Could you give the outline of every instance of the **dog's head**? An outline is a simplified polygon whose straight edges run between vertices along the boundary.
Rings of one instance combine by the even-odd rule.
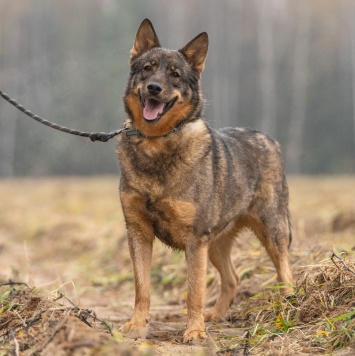
[[[193,120],[200,116],[203,102],[200,86],[200,75],[203,70],[208,48],[208,35],[204,32],[196,37],[180,50],[169,50],[161,48],[158,38],[150,21],[146,18],[139,27],[131,53],[130,61],[131,69],[130,76],[124,100],[127,113],[137,129],[144,135],[148,137],[156,137],[165,135],[170,132],[181,123]]]

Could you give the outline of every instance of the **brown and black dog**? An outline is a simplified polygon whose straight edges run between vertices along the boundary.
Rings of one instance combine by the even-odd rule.
[[[201,117],[203,102],[200,81],[208,48],[208,33],[201,33],[180,50],[162,49],[150,20],[145,19],[139,27],[130,56],[131,71],[124,99],[127,118],[126,126],[130,129],[119,138],[117,151],[122,172],[120,186],[120,195],[127,229],[129,249],[133,265],[136,295],[133,318],[120,329],[123,333],[132,337],[145,337],[150,303],[150,276],[153,242],[155,237],[175,249],[184,250],[186,255],[188,288],[187,303],[188,316],[187,327],[183,337],[184,343],[206,337],[204,321],[219,319],[224,315],[233,301],[238,281],[230,256],[233,240],[243,228],[248,228],[254,232],[264,246],[276,268],[278,281],[284,284],[284,293],[292,291],[292,276],[288,262],[288,248],[291,242],[291,234],[288,209],[288,192],[279,145],[267,136],[257,131],[245,128],[229,128],[214,130]],[[221,279],[221,292],[212,310],[205,313],[204,307],[206,283],[206,271],[208,258],[219,271]]]

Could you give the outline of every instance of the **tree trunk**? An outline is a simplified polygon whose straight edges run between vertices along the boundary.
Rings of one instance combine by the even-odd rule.
[[[16,140],[15,139],[16,128],[17,118],[16,120],[17,115],[13,113],[13,110],[8,103],[7,105],[4,100],[0,107],[0,177],[12,177],[14,174],[14,164],[15,144]]]
[[[242,20],[243,2],[240,0],[228,0],[226,3],[227,8],[226,19],[226,27],[228,34],[228,39],[226,55],[226,59],[227,61],[225,69],[224,67],[227,92],[226,93],[228,100],[226,104],[228,107],[227,116],[228,114],[228,120],[227,122],[228,126],[238,126],[239,119],[238,115],[239,103],[240,75],[241,60],[242,24],[243,26]]]
[[[261,130],[271,136],[275,136],[276,106],[275,75],[274,50],[272,27],[273,20],[272,22],[273,9],[272,2],[264,1],[260,2],[258,32],[258,43],[260,68],[261,110]]]
[[[16,137],[16,130],[18,113],[16,111],[11,105],[1,98],[0,99],[0,177],[12,177],[14,174],[15,151]],[[8,91],[8,94],[15,97],[19,90],[17,90],[19,82],[18,74],[16,73],[17,63],[19,60],[19,32],[14,30],[10,41],[10,37],[4,36],[4,32],[0,32],[1,37],[0,46],[0,61],[3,63],[8,63],[8,70],[2,72],[1,80],[2,90]],[[16,8],[8,7],[4,6],[0,14],[0,21],[6,25],[6,21],[12,20],[17,21]],[[11,83],[12,85],[8,87],[4,87],[6,83]]]
[[[354,21],[355,17],[355,5],[354,0],[350,2],[349,16],[349,20],[351,28],[351,34],[350,38],[351,42],[351,65],[352,71],[351,69],[352,75],[352,102],[353,124],[353,130],[354,148],[355,146],[355,25]]]
[[[308,67],[309,47],[310,38],[309,34],[310,30],[310,4],[306,1],[297,1],[297,12],[295,44],[292,97],[290,121],[288,136],[288,142],[286,158],[288,168],[288,172],[295,174],[301,173],[301,158],[303,146],[303,138],[304,126],[306,118],[307,88]]]

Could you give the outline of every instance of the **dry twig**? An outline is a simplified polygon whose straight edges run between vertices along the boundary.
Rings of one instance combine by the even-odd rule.
[[[16,356],[19,356],[20,354],[20,350],[18,340],[17,340],[14,332],[12,331],[11,330],[11,334],[10,334],[12,339],[13,339],[15,347],[15,350],[14,351]]]
[[[0,283],[0,287],[3,286],[7,286],[22,285],[26,286],[28,289],[32,289],[26,284],[28,283],[20,282],[12,281],[11,279],[7,282],[2,282]]]
[[[345,263],[344,259],[333,252],[333,255],[332,253],[331,259],[335,266],[339,269],[340,269],[336,262],[334,260],[335,257],[339,260],[348,271],[355,275],[355,271],[354,271]]]

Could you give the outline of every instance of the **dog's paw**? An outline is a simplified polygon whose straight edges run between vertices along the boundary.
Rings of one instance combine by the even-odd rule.
[[[120,328],[119,331],[127,337],[136,339],[137,338],[141,338],[145,339],[146,337],[147,330],[147,326],[138,325],[133,322],[129,321]]]
[[[292,286],[286,286],[288,287],[284,287],[280,290],[280,294],[285,298],[289,298],[288,297],[296,295],[295,294],[295,292]]]
[[[206,330],[196,330],[196,329],[191,327],[186,330],[183,337],[183,343],[197,342],[202,340],[205,339],[206,339],[207,335],[205,331]]]
[[[212,309],[213,310],[207,311],[206,310],[205,316],[205,320],[206,322],[211,321],[221,321],[225,319],[223,314],[217,311]]]

